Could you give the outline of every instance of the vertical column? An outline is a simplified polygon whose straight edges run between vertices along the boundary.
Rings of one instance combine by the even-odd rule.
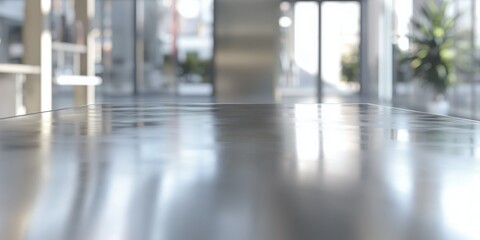
[[[317,84],[317,102],[320,103],[323,101],[323,88],[322,67],[322,1],[319,2],[318,12],[319,10],[318,17],[318,72],[317,79],[318,77]]]
[[[475,62],[477,58],[476,40],[477,38],[477,21],[476,23],[477,17],[477,4],[476,0],[472,0],[471,2],[472,6],[471,11],[471,19],[472,29],[471,40],[472,58],[472,65],[475,65]],[[478,79],[478,74],[474,72],[472,72],[471,81],[472,79],[471,94],[471,116],[474,120],[477,107],[476,101],[477,99],[476,95],[476,91]]]
[[[215,94],[218,102],[272,102],[276,101],[277,71],[279,65],[278,54],[279,29],[278,24],[279,12],[279,1],[273,0],[216,0],[215,5],[215,21],[214,40],[215,44],[214,69]]]
[[[95,34],[92,27],[92,22],[94,18],[95,12],[95,0],[75,0],[75,11],[77,22],[82,26],[83,30],[78,32],[83,32],[82,41],[86,46],[87,50],[86,54],[82,54],[80,58],[80,74],[87,76],[95,76]],[[75,105],[86,105],[95,103],[95,86],[74,86],[74,99]]]
[[[51,8],[51,0],[25,0],[25,19],[23,31],[24,47],[24,63],[30,65],[40,66],[41,70],[41,75],[29,75],[24,86],[24,91],[25,97],[24,101],[27,113],[31,113],[43,111],[48,111],[52,109],[52,37],[49,27],[49,16]]]
[[[378,60],[379,66],[378,70],[379,80],[378,78],[379,84],[378,95],[381,102],[387,103],[391,102],[392,98],[393,91],[392,87],[393,81],[393,17],[393,0],[383,0],[383,7],[382,12],[380,16],[379,27],[379,36],[380,48],[379,53]]]
[[[111,42],[112,46],[110,54],[111,62],[111,81],[104,87],[108,87],[108,93],[118,95],[129,95],[133,93],[133,83],[134,78],[133,69],[135,59],[134,38],[135,35],[133,31],[133,12],[132,10],[134,1],[128,0],[110,0],[111,8]]]
[[[134,56],[134,65],[133,72],[134,80],[133,84],[134,88],[134,94],[137,95],[143,90],[144,84],[144,23],[144,12],[145,8],[143,0],[133,0],[133,30],[134,34],[133,38],[134,40],[133,49],[135,49]]]
[[[361,85],[360,93],[361,97],[367,99],[370,94],[369,89],[370,89],[369,82],[370,76],[368,66],[369,66],[368,61],[368,46],[369,48],[368,39],[368,4],[366,0],[363,0],[359,3],[361,4],[360,23],[360,63],[360,87]]]
[[[393,66],[393,54],[392,29],[393,25],[392,20],[393,19],[392,12],[392,0],[363,0],[361,8],[361,26],[362,30],[361,37],[361,76],[362,96],[368,99],[375,99],[384,102],[390,102],[392,98]]]

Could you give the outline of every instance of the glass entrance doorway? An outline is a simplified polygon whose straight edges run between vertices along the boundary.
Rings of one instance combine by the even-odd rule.
[[[359,54],[360,44],[360,2],[329,1],[321,3],[321,56],[322,94],[323,102],[331,103],[344,102],[356,102],[357,94],[360,88],[359,82],[360,76],[360,58]]]
[[[319,45],[319,2],[281,2],[280,7],[282,14],[279,20],[281,39],[280,55],[281,69],[279,83],[279,87],[282,98],[282,101],[307,102],[317,102],[317,96],[318,67],[319,53],[318,49]]]
[[[279,22],[281,37],[279,86],[282,102],[324,102],[328,103],[357,101],[357,94],[360,88],[359,82],[360,74],[359,50],[360,46],[360,3],[356,1],[325,1],[321,2],[305,1],[297,2],[281,2],[280,7],[282,13]],[[323,97],[319,101],[318,96]]]

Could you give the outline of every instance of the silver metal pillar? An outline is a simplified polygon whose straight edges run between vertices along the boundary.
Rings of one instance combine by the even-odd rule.
[[[362,20],[361,21],[361,72],[362,96],[367,99],[378,100],[384,102],[391,102],[393,91],[392,89],[393,77],[392,67],[393,61],[392,21],[392,0],[366,0],[362,2],[361,11]]]
[[[279,28],[278,24],[279,12],[279,1],[273,0],[215,0],[215,32],[214,81],[216,98],[218,102],[275,102],[277,81]]]

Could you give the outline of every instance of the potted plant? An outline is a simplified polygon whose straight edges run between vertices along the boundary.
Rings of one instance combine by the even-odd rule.
[[[185,60],[179,63],[178,76],[182,80],[179,85],[179,91],[181,94],[196,95],[207,95],[211,94],[211,59],[201,59],[196,52],[188,52]]]
[[[404,95],[408,94],[410,87],[411,73],[411,69],[410,64],[408,61],[409,56],[409,52],[400,48],[397,44],[393,44],[394,69],[394,76],[393,76],[395,95]]]
[[[204,60],[199,58],[198,54],[193,52],[188,52],[185,61],[179,63],[179,77],[183,79],[186,83],[208,83],[210,80],[210,60],[208,59]]]
[[[458,15],[450,18],[447,13],[448,3],[444,2],[438,6],[434,1],[430,1],[421,8],[419,16],[411,20],[413,30],[413,34],[409,36],[413,49],[413,51],[408,58],[413,71],[412,74],[426,85],[432,89],[434,93],[432,101],[427,106],[428,110],[438,113],[448,113],[448,103],[445,96],[448,89],[454,82],[454,73],[453,51],[455,36],[455,26]]]
[[[355,83],[359,83],[360,73],[359,51],[359,50],[360,49],[356,48],[351,51],[347,53],[342,55],[341,60],[341,80],[345,82],[350,84]]]

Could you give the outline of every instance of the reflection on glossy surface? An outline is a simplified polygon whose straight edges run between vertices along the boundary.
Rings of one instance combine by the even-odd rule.
[[[134,104],[128,105],[98,105],[8,119],[0,120],[0,239],[103,239],[317,239],[480,239],[479,221],[480,215],[480,125],[476,122],[364,104],[230,105],[202,104]]]
[[[319,170],[320,138],[319,123],[318,125],[319,114],[317,105],[311,104],[299,104],[294,106],[295,134],[296,156],[297,157],[296,161],[297,169],[299,177],[308,180],[308,177],[318,175],[317,171]]]

